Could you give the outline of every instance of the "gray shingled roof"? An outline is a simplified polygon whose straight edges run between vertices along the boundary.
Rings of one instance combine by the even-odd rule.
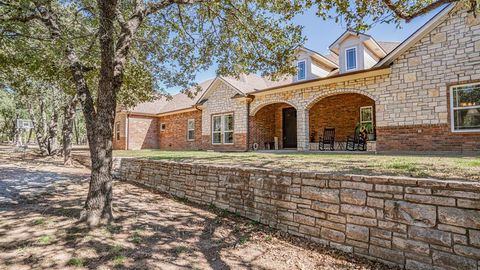
[[[214,80],[213,78],[202,82],[199,85],[201,89],[196,96],[192,98],[183,93],[178,93],[168,100],[166,97],[162,97],[154,101],[139,104],[129,111],[141,113],[154,114],[165,113],[189,108],[193,106],[207,89]],[[288,75],[284,76],[278,80],[274,81],[256,74],[251,74],[247,75],[242,75],[238,78],[230,77],[223,77],[221,78],[245,95],[260,90],[289,84],[293,82],[293,75]],[[377,43],[384,49],[387,54],[394,50],[401,42],[396,42],[378,41]],[[323,56],[338,65],[339,60],[337,55],[333,53],[330,53]],[[336,74],[339,70],[334,70],[329,76]],[[192,88],[191,91],[193,92],[196,90]]]
[[[185,109],[192,107],[197,101],[204,91],[206,90],[213,80],[214,79],[211,79],[204,81],[199,84],[200,90],[193,98],[183,93],[179,93],[173,96],[171,100],[168,101],[158,113],[164,113],[178,110]],[[189,91],[195,94],[196,89],[192,88]]]
[[[380,45],[387,54],[394,50],[401,42],[378,41],[377,43]]]
[[[153,101],[141,103],[130,109],[127,111],[138,113],[156,114],[168,103],[167,98],[163,96]]]

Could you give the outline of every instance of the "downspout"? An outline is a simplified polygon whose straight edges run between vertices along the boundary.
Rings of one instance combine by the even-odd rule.
[[[196,144],[196,148],[202,150],[204,148],[203,141],[203,114],[202,110],[198,104],[194,104],[192,107],[198,111],[202,112],[202,114],[200,118],[200,131],[199,129],[200,135],[200,141],[195,143]]]
[[[125,137],[126,135],[125,142],[125,150],[129,150],[128,144],[129,146],[129,113],[127,112],[125,120]]]
[[[246,137],[247,135],[246,142],[246,152],[248,152],[249,151],[250,141],[250,104],[254,99],[254,96],[252,95],[248,95],[246,100],[247,112],[247,118]]]

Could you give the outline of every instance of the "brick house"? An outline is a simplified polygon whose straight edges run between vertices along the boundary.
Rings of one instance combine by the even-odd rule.
[[[215,150],[247,151],[256,148],[262,149],[271,147],[292,148],[304,151],[318,147],[318,138],[326,127],[335,127],[337,142],[345,141],[347,136],[352,135],[358,123],[373,125],[376,140],[370,144],[380,151],[444,151],[467,152],[480,151],[480,17],[475,17],[459,4],[449,4],[403,42],[381,42],[368,35],[346,30],[329,48],[331,53],[325,55],[303,48],[296,49],[298,73],[294,76],[288,76],[279,81],[272,81],[254,74],[243,75],[238,78],[220,77],[200,83],[202,90],[193,100],[182,94],[176,94],[170,101],[164,98],[148,103],[142,103],[132,109],[118,111],[115,122],[114,149]]]

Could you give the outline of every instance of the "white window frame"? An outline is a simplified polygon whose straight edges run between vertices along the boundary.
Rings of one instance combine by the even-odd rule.
[[[233,113],[227,113],[229,114],[224,114],[222,117],[222,140],[223,144],[228,145],[233,145],[234,143],[234,117]],[[226,130],[225,123],[226,116],[231,116],[232,120],[232,130]],[[232,142],[230,143],[226,143],[225,136],[227,132],[232,133]]]
[[[234,114],[232,113],[226,113],[222,114],[215,114],[211,116],[211,141],[212,145],[233,145],[234,143],[235,125]],[[233,121],[233,130],[225,130],[225,117],[227,116],[231,116]],[[214,131],[214,118],[216,117],[220,117],[220,122],[221,120],[220,127],[220,131]],[[233,136],[232,137],[233,139],[231,143],[225,143],[225,132],[232,132]],[[219,133],[220,135],[220,142],[214,142],[214,133]]]
[[[187,136],[187,141],[194,141],[195,139],[195,119],[188,119],[187,122],[187,131],[186,138]],[[190,131],[193,131],[193,138],[191,138],[189,137]],[[193,128],[190,128],[190,123],[193,122]]]
[[[121,137],[120,134],[121,136],[120,131],[120,123],[118,120],[115,124],[115,137],[117,141],[120,140]]]
[[[307,77],[307,67],[306,60],[305,59],[297,61],[297,80],[300,81],[305,80]],[[304,64],[304,71],[303,78],[300,78],[300,70],[299,66],[301,62],[302,63]]]
[[[360,107],[360,124],[368,123],[372,123],[373,125],[373,116],[374,118],[373,111],[373,106],[364,106]],[[371,120],[367,121],[368,120],[363,120],[362,117],[362,109],[364,109],[365,108],[370,108],[371,114]]]
[[[161,132],[164,132],[166,129],[166,123],[162,122],[159,124],[159,128]]]
[[[453,85],[449,87],[450,95],[450,119],[451,131],[455,133],[464,133],[475,132],[480,133],[480,129],[462,129],[456,130],[455,127],[455,121],[454,112],[455,110],[470,109],[480,109],[480,105],[475,106],[459,107],[454,107],[454,103],[453,92],[454,88],[459,87],[463,87],[467,86],[478,85],[480,86],[480,82],[476,82],[478,83],[461,84],[457,85]]]
[[[355,47],[351,47],[345,48],[345,69],[346,71],[350,71],[357,70],[358,68],[358,52],[357,47],[353,46]],[[348,51],[353,49],[354,50],[355,56],[355,67],[350,69],[348,67]]]

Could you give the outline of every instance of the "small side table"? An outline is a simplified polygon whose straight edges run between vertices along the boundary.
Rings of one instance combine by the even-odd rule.
[[[345,151],[346,149],[346,141],[339,141],[335,142],[335,150]]]

